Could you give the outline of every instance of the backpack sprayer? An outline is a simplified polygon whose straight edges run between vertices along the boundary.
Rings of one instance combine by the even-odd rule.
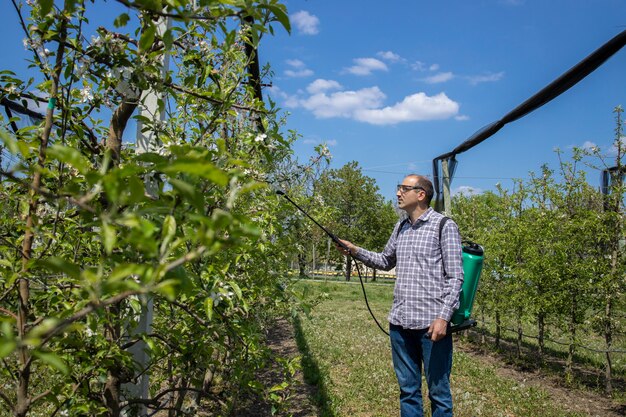
[[[471,313],[475,296],[483,266],[484,256],[484,251],[481,246],[473,242],[468,241],[463,244],[462,251],[462,255],[464,278],[460,294],[460,304],[458,309],[454,313],[451,319],[451,323],[450,332],[453,333],[476,326],[476,321],[471,319]],[[276,193],[282,196],[300,211],[304,214],[316,225],[329,236],[334,243],[348,251],[349,255],[355,262],[366,305],[371,316],[380,329],[387,335],[390,335],[380,324],[374,315],[369,305],[359,266],[357,260],[350,252],[349,248],[339,240],[340,239],[318,222],[296,203],[282,190],[275,189]],[[447,218],[444,218],[440,223],[440,235],[444,224]]]

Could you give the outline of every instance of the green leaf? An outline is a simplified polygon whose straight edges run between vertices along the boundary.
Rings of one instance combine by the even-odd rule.
[[[15,340],[9,339],[0,339],[0,359],[2,359],[8,356],[14,351],[17,346],[17,344]]]
[[[137,314],[141,313],[142,308],[142,304],[141,303],[138,299],[131,297],[128,299],[129,303],[129,304],[134,313]]]
[[[207,297],[205,300],[205,307],[207,318],[211,321],[213,317],[213,313],[214,301],[212,297]]]
[[[0,339],[0,359],[4,358],[11,354],[17,346],[17,343],[12,332],[12,328],[10,323],[8,321],[4,321],[1,325],[1,332],[2,336]]]
[[[237,283],[233,281],[229,281],[229,284],[232,288],[238,299],[242,299],[242,291],[238,284]]]
[[[173,45],[174,39],[172,32],[172,31],[171,27],[170,29],[167,29],[163,35],[163,41],[167,49],[171,49],[172,45]]]
[[[204,161],[199,162],[191,161],[176,161],[168,165],[162,165],[159,167],[162,172],[169,175],[177,174],[181,173],[198,176],[209,180],[219,185],[224,186],[228,184],[229,179],[226,173],[212,164]]]
[[[45,17],[51,10],[53,5],[53,0],[38,0],[40,7],[40,15],[41,17]]]
[[[64,374],[68,374],[69,370],[67,365],[63,359],[59,356],[54,353],[50,352],[45,352],[34,350],[33,355],[38,358],[45,363],[59,371]]]
[[[15,136],[9,132],[4,129],[0,128],[0,139],[4,144],[5,148],[7,148],[12,154],[17,155],[19,154],[25,157],[29,155],[29,149],[28,144],[17,140]]]
[[[140,38],[139,43],[139,51],[147,51],[153,44],[155,39],[156,29],[156,25],[150,24],[143,32]]]
[[[291,33],[291,25],[284,5],[268,5],[267,8],[273,13],[276,20],[278,20],[288,33]]]
[[[146,265],[132,264],[121,264],[114,268],[109,276],[109,280],[114,281],[120,280],[134,275],[141,276],[145,273],[148,267]]]
[[[160,252],[161,256],[164,254],[175,235],[176,231],[176,219],[171,215],[167,215],[163,223],[162,230],[162,240],[160,248]]]
[[[79,266],[64,259],[59,257],[51,257],[36,261],[36,264],[48,269],[59,272],[64,273],[73,278],[79,279],[81,274],[81,270]]]
[[[198,192],[196,188],[191,184],[182,180],[174,178],[170,178],[169,182],[172,186],[181,196],[186,198],[193,206],[200,210],[204,208],[202,196]]]
[[[166,279],[158,284],[155,290],[167,298],[168,300],[172,301],[176,299],[177,287],[180,281],[173,279]]]
[[[109,255],[110,255],[117,241],[117,235],[115,227],[109,223],[105,222],[102,226],[101,232],[101,236],[105,251]]]
[[[288,382],[284,381],[283,383],[277,384],[273,386],[269,389],[269,392],[272,392],[281,391],[285,389],[289,386]]]
[[[157,164],[158,163],[163,163],[167,162],[167,158],[157,153],[151,152],[146,152],[140,154],[136,156],[135,160],[142,162],[148,162]]]
[[[127,13],[123,13],[116,18],[114,22],[114,26],[117,28],[119,28],[126,25],[130,19],[129,15]]]

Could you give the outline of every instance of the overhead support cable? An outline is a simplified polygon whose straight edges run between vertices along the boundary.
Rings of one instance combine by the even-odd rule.
[[[454,169],[456,165],[456,156],[476,146],[496,133],[506,125],[527,115],[562,94],[598,68],[613,55],[626,45],[626,30],[624,30],[559,77],[511,111],[499,120],[487,125],[476,132],[466,140],[451,151],[443,154],[433,159],[433,177],[435,189],[435,208],[439,211],[449,211],[449,206],[445,208],[442,199],[443,189],[445,184],[449,185],[452,181]],[[446,179],[441,177],[439,165],[447,160],[449,174]]]

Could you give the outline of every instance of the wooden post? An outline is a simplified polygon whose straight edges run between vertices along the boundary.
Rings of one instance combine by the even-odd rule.
[[[448,159],[442,159],[442,167],[443,179],[442,177],[443,185],[443,207],[442,214],[449,216],[451,213],[451,207],[450,184],[450,177],[449,172]]]

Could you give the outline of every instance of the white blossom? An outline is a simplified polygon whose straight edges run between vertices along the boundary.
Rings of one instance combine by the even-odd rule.
[[[81,91],[80,93],[81,95],[81,102],[85,103],[90,101],[94,98],[90,88],[89,86],[85,86]]]
[[[256,142],[263,142],[267,137],[267,135],[265,134],[261,134],[257,136],[256,137],[254,140]]]

